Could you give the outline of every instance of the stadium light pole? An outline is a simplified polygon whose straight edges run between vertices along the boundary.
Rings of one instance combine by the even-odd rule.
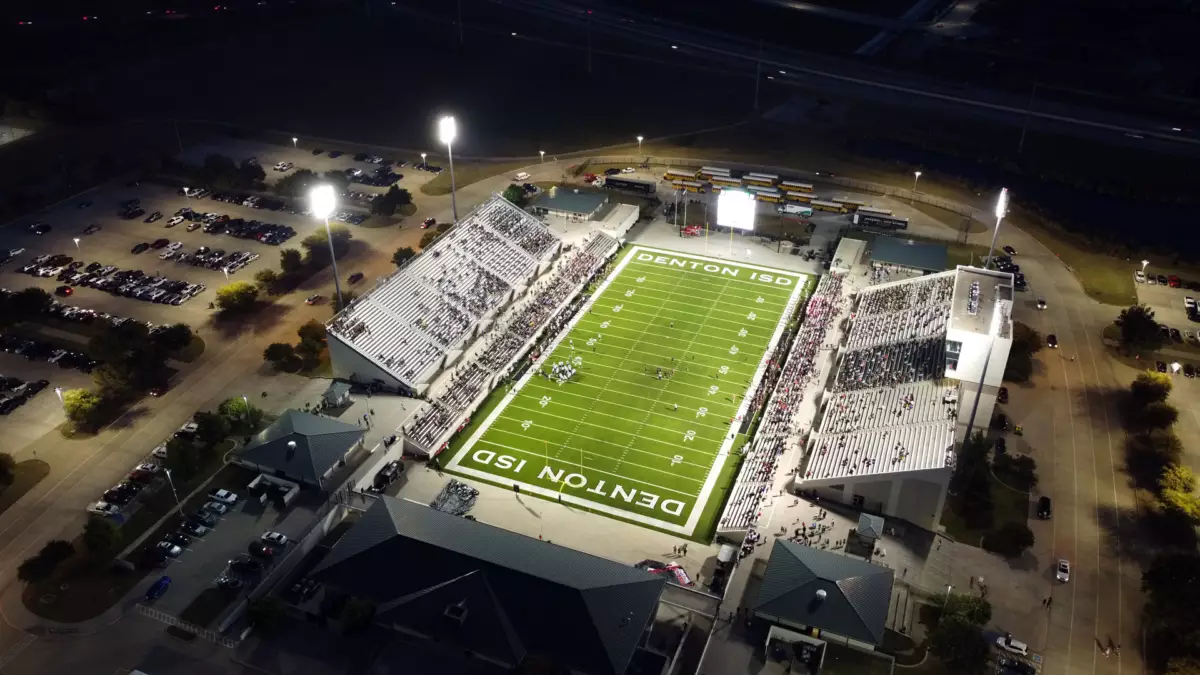
[[[1142,268],[1141,270],[1144,275],[1144,271],[1150,262],[1149,260],[1143,260],[1142,263]]]
[[[298,147],[298,138],[296,137],[292,137],[294,148],[295,149],[299,148]]]
[[[635,138],[637,138],[638,146],[638,151],[639,157],[641,156],[642,152],[642,143],[644,139],[644,137],[640,135],[639,135]]]
[[[914,200],[918,181],[923,172],[920,171],[914,171],[914,183],[912,191],[910,195],[910,205],[912,205]]]
[[[77,237],[72,239],[77,248],[77,251],[81,251],[80,244],[80,238]]]
[[[310,209],[316,218],[324,220],[331,257],[332,266],[338,303],[338,311],[344,309],[343,297],[340,288],[340,283],[331,231],[329,223],[329,217],[332,213],[336,204],[336,195],[332,186],[328,184],[322,184],[314,187],[310,192]]]
[[[996,203],[994,213],[996,217],[996,222],[987,257],[983,266],[986,270],[990,266],[997,238],[1001,223],[1006,214],[1009,200],[1007,187],[1002,189]]]
[[[423,170],[427,168],[426,157],[427,157],[427,153],[422,152],[420,155],[422,159],[422,168]]]
[[[439,140],[447,146],[450,169],[452,188],[451,194],[452,200],[453,223],[457,225],[456,186],[452,153],[452,144],[455,139],[457,134],[457,130],[455,118],[451,116],[444,116],[439,120],[438,127]]]
[[[541,163],[545,164],[544,163],[544,159],[545,151],[543,150],[539,150],[540,157]]]

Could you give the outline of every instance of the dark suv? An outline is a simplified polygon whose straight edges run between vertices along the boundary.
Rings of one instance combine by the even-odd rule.
[[[1044,519],[1050,519],[1052,513],[1051,500],[1048,496],[1043,496],[1039,498],[1037,505],[1037,513],[1039,518]]]

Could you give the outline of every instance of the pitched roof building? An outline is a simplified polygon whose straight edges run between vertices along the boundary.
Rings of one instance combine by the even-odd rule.
[[[854,558],[781,539],[776,539],[757,597],[753,600],[752,609],[761,618],[803,629],[818,629],[872,648],[882,643],[894,579],[892,570]]]
[[[340,591],[376,602],[376,620],[399,631],[452,643],[489,661],[512,669],[534,661],[551,662],[565,671],[598,675],[624,674],[657,608],[666,580],[639,569],[383,495],[363,515],[313,571],[313,577]]]
[[[363,428],[330,418],[290,409],[237,453],[235,462],[262,472],[286,478],[312,486],[321,487],[338,463],[361,443],[365,432]]]

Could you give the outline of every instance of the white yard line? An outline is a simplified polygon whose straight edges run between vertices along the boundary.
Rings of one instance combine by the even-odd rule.
[[[701,450],[654,439],[655,444],[673,447],[688,452],[700,454],[705,457],[711,457],[716,456]],[[545,416],[568,421],[573,421],[579,418],[561,416],[546,412],[513,405],[513,408],[528,411],[531,415],[540,416]],[[656,429],[677,435],[679,430],[644,423],[640,428]],[[612,429],[612,424],[601,424],[584,421],[580,423],[584,425],[608,430]],[[611,444],[608,440],[580,435],[581,437],[607,444]],[[655,453],[644,451],[644,453],[657,457],[664,457]],[[628,434],[633,432],[620,431],[615,433]],[[577,409],[573,406],[563,406]],[[706,464],[701,468],[707,468]]]
[[[624,481],[640,483],[651,486],[657,489],[670,492],[689,497],[696,497],[697,495],[644,481],[621,474],[612,473],[590,466],[586,466],[585,471],[593,471],[616,477]],[[541,459],[546,459],[542,454],[509,446],[484,439],[483,443],[507,450],[511,452],[518,453]],[[636,466],[647,470],[666,474],[685,481],[700,484],[702,481],[652,468],[630,463],[631,466]],[[587,452],[576,448],[571,448],[586,453]],[[601,457],[592,453],[592,457]],[[603,457],[603,459],[613,459],[610,457]],[[568,464],[574,464],[571,462],[564,462]]]
[[[562,394],[578,396],[588,402],[598,402],[607,405],[611,405],[638,411],[643,411],[642,407],[625,405],[614,401],[596,401],[596,399],[565,391]],[[623,420],[627,419],[627,416],[610,413],[606,413],[595,409],[593,413]],[[725,425],[695,424],[697,426],[709,429],[723,429]],[[560,404],[564,407],[586,411],[592,408],[569,405],[571,404]],[[675,418],[675,416],[667,413],[654,413],[660,416]],[[513,402],[512,407],[523,410],[527,409]]]
[[[606,440],[597,438],[580,433],[576,430],[570,433],[570,440],[582,439],[602,444],[613,447],[622,448],[627,446],[620,445]],[[529,433],[522,431],[517,431],[505,429],[498,425],[493,428],[492,433],[503,434],[519,437],[525,440],[530,440],[531,437]],[[591,452],[584,448],[577,447],[573,445],[555,443],[556,447],[564,449],[571,449],[586,452],[596,457],[601,457],[601,455]],[[669,457],[639,448],[634,448],[633,451],[658,459],[670,459]],[[707,464],[697,464],[692,462],[682,461],[681,464],[685,464],[706,471],[710,465]],[[548,445],[550,440],[542,436],[541,440]],[[666,443],[655,443],[663,445],[672,445],[672,447],[681,447]],[[556,454],[555,459],[560,459],[562,455]],[[705,457],[711,458],[714,456],[705,454]],[[582,420],[578,425],[583,425]],[[603,456],[606,457],[611,459],[611,456]],[[568,433],[565,430],[561,433]],[[682,448],[684,451],[688,448]]]

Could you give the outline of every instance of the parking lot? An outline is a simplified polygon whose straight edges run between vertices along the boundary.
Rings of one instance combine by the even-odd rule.
[[[0,375],[29,382],[40,380],[49,380],[49,385],[3,418],[4,452],[16,454],[32,442],[62,423],[65,419],[61,403],[54,391],[55,388],[69,389],[90,386],[92,381],[91,376],[72,369],[64,369],[44,361],[32,361],[20,356],[0,351]]]

